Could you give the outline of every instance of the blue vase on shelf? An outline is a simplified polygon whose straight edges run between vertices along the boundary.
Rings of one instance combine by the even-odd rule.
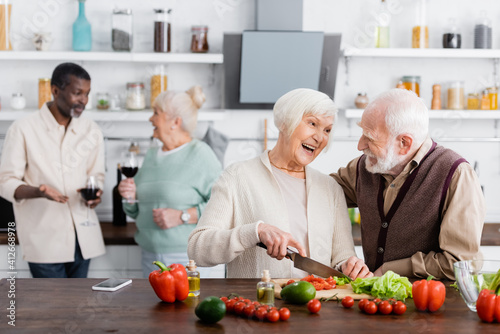
[[[90,51],[92,47],[92,37],[91,26],[85,15],[85,0],[78,0],[79,4],[79,13],[77,18],[73,25],[73,44],[72,46],[74,51]]]

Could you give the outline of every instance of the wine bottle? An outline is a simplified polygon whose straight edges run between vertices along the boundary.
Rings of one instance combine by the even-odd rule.
[[[124,226],[127,224],[126,221],[126,216],[123,210],[122,198],[118,190],[118,186],[121,181],[122,177],[121,176],[121,171],[120,164],[118,164],[117,171],[117,183],[115,187],[114,187],[112,191],[113,203],[113,225],[118,226]]]

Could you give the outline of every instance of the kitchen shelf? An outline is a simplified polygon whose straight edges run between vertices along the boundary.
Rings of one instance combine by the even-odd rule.
[[[432,119],[463,119],[486,120],[496,120],[500,119],[500,110],[460,110],[429,110],[429,118]],[[349,119],[360,119],[364,109],[344,109],[345,113],[345,117]]]
[[[116,62],[156,63],[194,63],[219,64],[223,64],[223,54],[217,53],[207,53],[203,54],[187,53],[143,53],[107,52],[84,52],[62,51],[61,52],[53,51],[0,51],[0,60],[33,60],[37,61],[44,60],[69,61],[93,61]]]
[[[108,121],[117,122],[147,122],[151,116],[153,111],[150,108],[142,111],[128,111],[124,110],[116,111],[105,111],[85,110],[83,115],[97,122],[104,122]],[[198,113],[198,121],[215,121],[224,119],[225,115],[225,110],[217,109],[206,109],[208,110],[201,109]],[[4,110],[0,111],[0,121],[14,121],[24,117],[36,111],[35,109],[19,111]]]
[[[371,57],[400,58],[480,58],[495,59],[500,58],[500,49],[441,49],[437,48],[435,49],[429,48],[425,49],[403,48],[367,48],[363,49],[355,48],[349,48],[343,50],[344,57]]]

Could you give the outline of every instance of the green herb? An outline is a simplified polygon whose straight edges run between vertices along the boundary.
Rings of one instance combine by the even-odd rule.
[[[351,283],[354,292],[358,294],[364,293],[381,298],[394,298],[398,300],[404,300],[409,297],[412,298],[412,285],[407,277],[403,277],[391,271],[387,271],[383,276],[379,277],[366,278],[364,279],[358,278]]]
[[[350,279],[346,277],[339,277],[335,276],[332,278],[336,281],[336,285],[341,286],[345,285],[346,284],[350,283]]]
[[[496,274],[493,274],[493,276],[489,285],[489,290],[491,290],[495,291],[496,289],[500,284],[500,268]]]
[[[456,291],[459,291],[459,288],[457,282],[455,281],[454,283],[450,284],[450,287],[454,288]]]
[[[99,105],[107,105],[108,103],[108,101],[104,99],[102,99],[98,101]]]

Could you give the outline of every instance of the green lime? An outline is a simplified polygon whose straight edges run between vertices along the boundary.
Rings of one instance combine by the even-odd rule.
[[[316,290],[312,284],[308,282],[304,281],[299,281],[286,286],[282,289],[280,294],[282,299],[287,302],[297,304],[304,304],[314,298],[316,294]]]
[[[215,323],[221,320],[224,316],[226,312],[226,306],[224,302],[219,297],[211,296],[206,298],[201,302],[197,306],[195,310],[196,316],[203,322],[211,324],[211,323]]]

